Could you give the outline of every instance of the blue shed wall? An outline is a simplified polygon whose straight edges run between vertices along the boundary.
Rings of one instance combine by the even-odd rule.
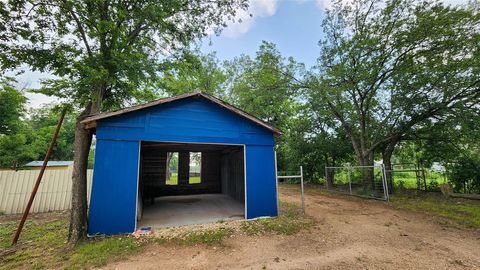
[[[274,143],[273,134],[268,130],[205,99],[186,99],[102,120],[97,123],[96,136],[97,140],[92,191],[89,214],[89,235],[98,233],[105,234],[127,233],[135,231],[136,217],[136,206],[139,152],[140,141],[228,144],[245,145],[246,187],[246,211],[248,219],[264,216],[276,216],[278,212],[277,205],[274,153]]]
[[[247,217],[248,219],[266,216],[277,216],[278,211],[277,206],[277,192],[276,188],[274,147],[270,146],[252,146],[246,145],[246,171]]]
[[[211,143],[251,144],[258,145],[274,145],[274,140],[271,132],[257,124],[204,99],[188,99],[174,102],[106,119],[97,123],[97,138],[104,139],[159,141],[200,142]]]
[[[98,233],[103,234],[108,234],[129,233],[135,231],[136,221],[136,207],[139,154],[139,141],[125,141],[97,140],[96,147],[96,152],[89,213],[89,223],[88,234],[93,235]]]

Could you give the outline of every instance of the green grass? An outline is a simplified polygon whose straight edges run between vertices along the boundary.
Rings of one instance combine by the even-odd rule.
[[[287,235],[291,235],[297,233],[302,230],[310,228],[314,223],[313,219],[305,215],[301,214],[300,207],[296,204],[284,202],[280,202],[280,207],[282,214],[275,218],[269,218],[259,219],[252,221],[247,221],[241,224],[241,230],[249,235],[256,235],[266,233],[271,233]]]
[[[196,231],[186,232],[182,234],[169,237],[170,236],[156,236],[152,237],[153,241],[161,244],[170,243],[184,245],[188,245],[205,244],[209,245],[222,244],[225,238],[231,236],[234,232],[233,228],[225,227],[221,227],[214,229],[208,229],[200,231]]]
[[[76,269],[103,266],[110,262],[141,250],[144,244],[131,237],[105,237],[86,240],[78,245],[72,250],[68,250],[66,246],[68,231],[67,216],[52,213],[51,215],[56,215],[53,219],[45,220],[39,219],[32,221],[27,221],[15,251],[8,254],[0,258],[0,269],[24,268],[39,269],[57,268]],[[0,222],[0,253],[10,248],[11,240],[17,225],[17,221]]]
[[[166,180],[166,185],[178,185],[178,174],[173,172],[170,178]],[[201,183],[201,177],[199,176],[195,176],[197,177],[190,177],[189,180],[189,184],[196,184]]]
[[[446,218],[464,226],[475,228],[480,228],[480,202],[472,200],[468,200],[452,198],[447,198],[439,194],[428,193],[428,194],[405,193],[401,194],[396,194],[391,197],[391,201],[396,207],[434,215]]]
[[[142,243],[131,237],[104,237],[106,238],[97,239],[83,242],[75,248],[75,250],[68,259],[67,265],[64,269],[78,269],[85,268],[85,266],[89,266],[98,267],[107,265],[107,263],[121,258],[128,254],[136,253],[142,249]]]
[[[408,189],[417,189],[417,181],[415,172],[396,172],[394,175],[394,182],[396,188],[401,190]],[[443,175],[437,172],[431,171],[426,170],[426,179],[427,188],[431,191],[438,191],[438,184],[442,184],[445,183],[445,179]]]

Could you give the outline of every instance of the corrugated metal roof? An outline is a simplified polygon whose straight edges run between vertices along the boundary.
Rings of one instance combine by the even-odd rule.
[[[73,164],[73,161],[48,161],[47,166],[49,167],[68,166],[69,166]],[[40,167],[43,165],[43,161],[32,161],[28,163],[23,166],[30,167]]]
[[[282,134],[280,130],[251,115],[244,111],[224,101],[210,95],[200,92],[194,92],[192,93],[184,94],[172,97],[160,99],[152,102],[110,112],[101,113],[85,118],[81,123],[85,124],[89,124],[96,123],[96,121],[132,112],[176,101],[188,98],[201,97],[206,99],[232,112],[250,120],[263,127],[271,131],[276,135],[280,135]],[[86,129],[87,128],[92,128],[96,125],[87,125]]]

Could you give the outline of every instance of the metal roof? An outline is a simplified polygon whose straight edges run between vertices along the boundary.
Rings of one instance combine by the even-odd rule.
[[[47,166],[48,167],[54,167],[65,166],[69,166],[73,164],[73,161],[48,161]],[[40,167],[43,165],[43,161],[32,161],[28,163],[23,166],[30,167]]]
[[[282,134],[280,130],[274,127],[238,108],[228,103],[213,96],[200,92],[193,92],[172,97],[160,99],[149,103],[143,104],[122,109],[114,111],[101,113],[94,115],[88,117],[80,122],[84,124],[87,129],[96,128],[96,121],[120,115],[156,106],[184,99],[191,98],[204,98],[236,114],[248,119],[265,128],[271,131],[278,136]]]

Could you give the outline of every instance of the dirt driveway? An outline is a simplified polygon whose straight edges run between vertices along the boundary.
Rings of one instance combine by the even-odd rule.
[[[444,220],[406,211],[395,209],[387,203],[340,196],[323,195],[319,192],[311,191],[306,195],[306,204],[307,214],[312,216],[318,222],[314,228],[290,236],[276,235],[254,236],[237,235],[227,240],[224,246],[200,246],[150,245],[144,252],[125,261],[108,265],[105,269],[480,269],[480,232],[459,228]],[[285,200],[295,200],[293,190],[283,188],[281,198]]]

